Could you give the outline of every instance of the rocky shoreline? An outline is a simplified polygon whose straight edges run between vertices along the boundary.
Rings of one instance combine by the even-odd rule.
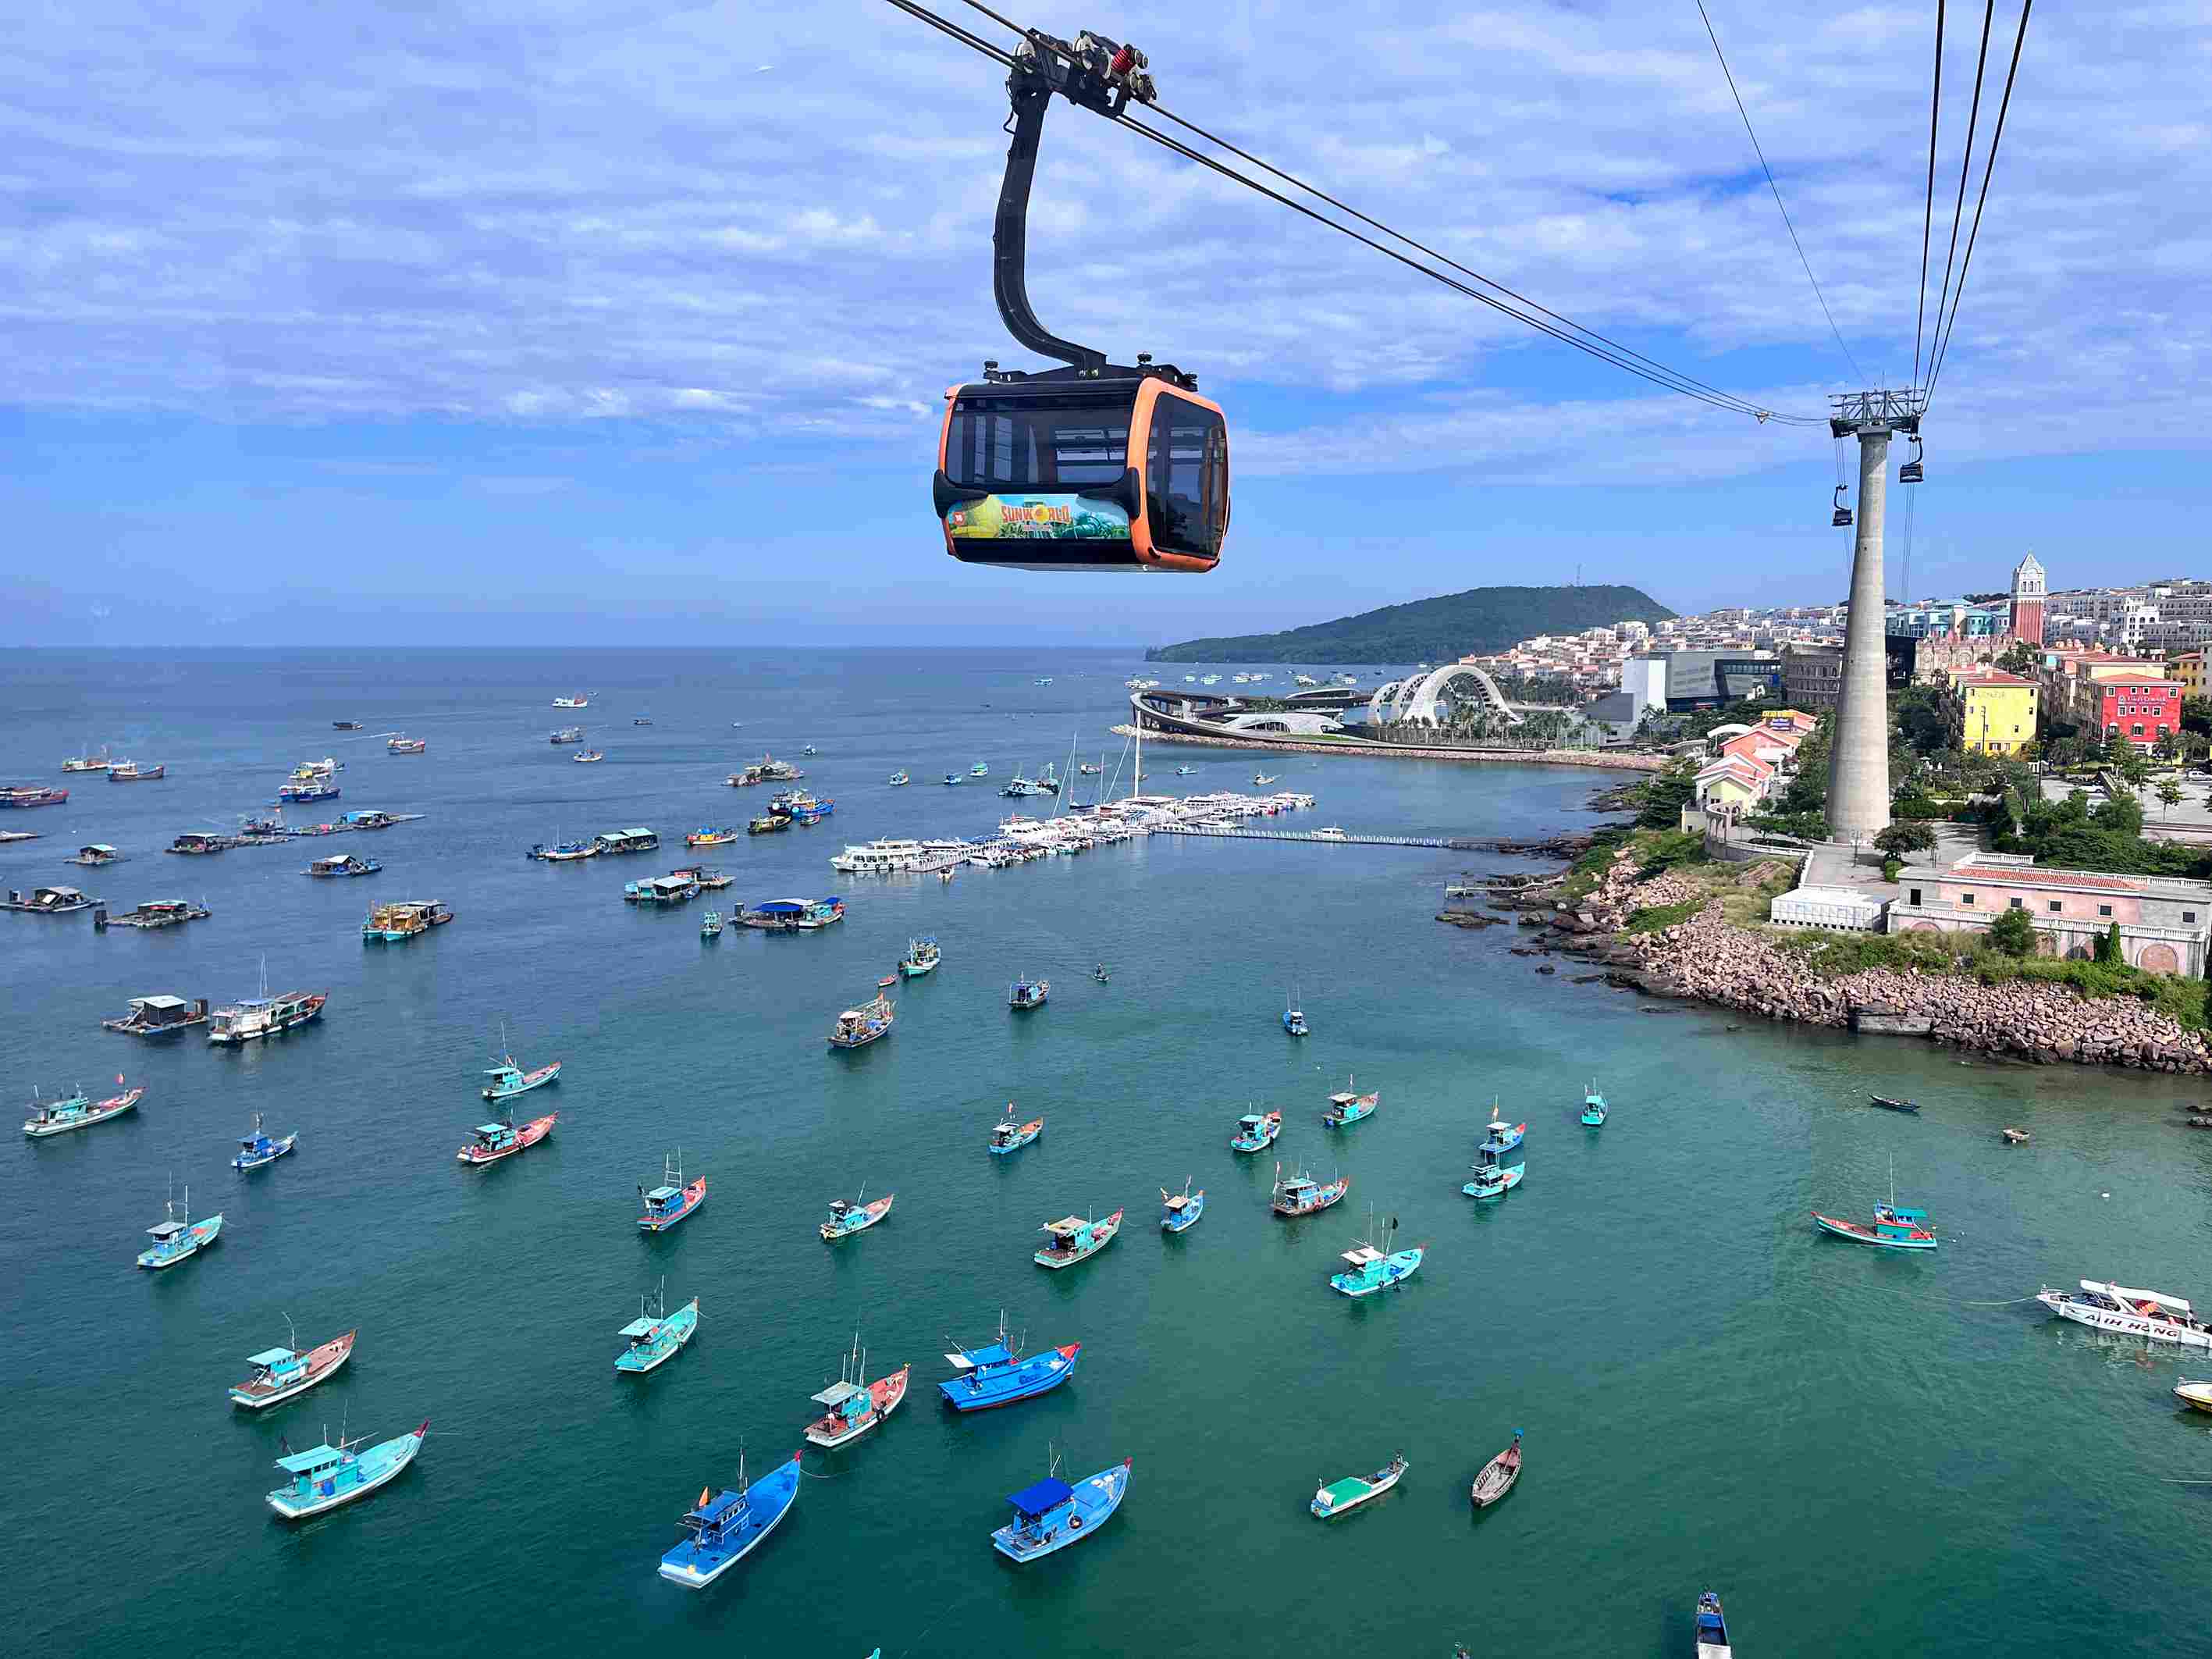
[[[1800,954],[1727,921],[1717,895],[1686,920],[1647,933],[1626,935],[1621,931],[1638,909],[1681,904],[1698,897],[1702,890],[1671,872],[1638,881],[1632,852],[1622,848],[1594,890],[1570,907],[1561,895],[1562,878],[1492,878],[1492,908],[1521,911],[1518,926],[1533,931],[1512,949],[1515,955],[1568,955],[1604,965],[1603,974],[1577,975],[1573,982],[1602,981],[1650,995],[1700,1001],[1771,1018],[1827,1026],[1909,1032],[1965,1049],[2045,1064],[2069,1061],[2191,1074],[2212,1073],[2212,1049],[2203,1033],[2191,1031],[2133,998],[2086,998],[2066,986],[2025,981],[1986,986],[1971,976],[1875,969],[1824,977]],[[1779,860],[1765,860],[1730,873],[1735,885],[1758,889],[1788,867]],[[1437,918],[1468,927],[1461,913]]]

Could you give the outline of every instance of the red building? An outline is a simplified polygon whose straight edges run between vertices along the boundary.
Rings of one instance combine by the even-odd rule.
[[[2096,678],[2079,687],[2082,714],[2088,714],[2087,700],[2095,699],[2094,721],[2082,720],[2085,736],[2093,732],[2107,739],[2117,732],[2138,748],[2149,748],[2162,736],[2176,734],[2179,728],[2183,689],[2179,681],[2159,678],[2106,679]]]

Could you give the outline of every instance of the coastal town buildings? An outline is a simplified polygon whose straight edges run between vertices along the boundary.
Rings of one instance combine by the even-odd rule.
[[[2167,677],[2162,659],[2119,654],[2097,648],[2061,647],[2045,651],[2042,675],[2045,708],[2052,720],[2072,726],[2081,737],[2098,743],[2118,735],[2145,751],[2179,732],[2184,687],[2181,680]]]
[[[2173,878],[2081,872],[2039,866],[2032,857],[1978,852],[1945,868],[1906,878],[1903,896],[1891,902],[1887,914],[1887,931],[1985,932],[1997,915],[2010,908],[2026,911],[2036,928],[2039,951],[2043,955],[2087,961],[2117,923],[2124,962],[2149,973],[2203,975],[2212,936],[2212,884]]]
[[[2036,680],[1985,666],[1952,672],[1946,713],[1955,746],[1969,751],[1993,755],[2013,755],[2037,738],[2039,688]]]

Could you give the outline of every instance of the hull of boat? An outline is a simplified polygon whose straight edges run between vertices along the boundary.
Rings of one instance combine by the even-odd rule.
[[[364,1479],[341,1490],[323,1491],[321,1482],[303,1497],[288,1489],[269,1493],[267,1501],[281,1517],[293,1521],[304,1520],[368,1496],[392,1480],[410,1466],[424,1439],[424,1431],[420,1431],[369,1449],[362,1460]],[[368,1468],[372,1459],[379,1461],[372,1473]]]
[[[1342,1128],[1356,1123],[1372,1115],[1376,1108],[1371,1104],[1350,1109],[1340,1114],[1332,1111],[1323,1115],[1322,1121],[1325,1126],[1335,1128]]]
[[[933,971],[939,964],[936,960],[922,963],[917,963],[902,961],[899,965],[899,972],[907,978],[918,977]]]
[[[1264,1135],[1248,1140],[1242,1136],[1233,1138],[1229,1144],[1231,1150],[1242,1153],[1258,1153],[1274,1143],[1279,1133],[1279,1128],[1267,1132]]]
[[[617,1358],[615,1369],[630,1375],[644,1375],[653,1371],[681,1352],[696,1334],[699,1317],[699,1304],[696,1297],[669,1316],[661,1327],[669,1340],[649,1349],[634,1346]]]
[[[848,1443],[882,1424],[903,1401],[908,1391],[911,1364],[868,1385],[871,1399],[871,1414],[857,1424],[834,1429],[823,1426],[834,1419],[826,1417],[808,1426],[804,1436],[809,1443],[830,1449]]]
[[[1478,1474],[1471,1487],[1471,1501],[1476,1509],[1485,1509],[1500,1500],[1513,1489],[1521,1471],[1521,1459],[1516,1448],[1494,1457]]]
[[[356,1330],[309,1352],[306,1372],[299,1378],[280,1389],[258,1392],[249,1386],[233,1386],[228,1392],[234,1405],[250,1410],[259,1410],[289,1401],[335,1375],[348,1363],[357,1337]]]
[[[1060,1385],[1074,1374],[1079,1358],[1080,1344],[1071,1344],[1024,1363],[1018,1369],[979,1379],[970,1376],[939,1382],[940,1395],[954,1408],[963,1413],[997,1408],[1034,1398]]]
[[[502,1147],[489,1151],[474,1144],[459,1149],[456,1160],[472,1166],[481,1166],[501,1161],[535,1145],[550,1134],[558,1119],[556,1112],[517,1127],[515,1140]]]
[[[2185,1404],[2200,1410],[2212,1412],[2212,1382],[2183,1381],[2173,1389],[2174,1395]]]
[[[1204,1207],[1204,1194],[1201,1191],[1189,1195],[1185,1204],[1176,1212],[1164,1215],[1161,1224],[1164,1231],[1173,1233],[1187,1231],[1202,1217]]]
[[[1401,1285],[1417,1272],[1425,1252],[1417,1249],[1394,1254],[1389,1259],[1384,1273],[1376,1277],[1354,1279],[1352,1275],[1341,1273],[1331,1277],[1330,1286],[1340,1293],[1357,1299]]]
[[[527,1074],[522,1082],[517,1085],[487,1086],[480,1091],[486,1101],[496,1103],[512,1098],[558,1081],[562,1062],[556,1061],[535,1073]]]
[[[1271,1212],[1285,1218],[1295,1218],[1318,1213],[1338,1203],[1348,1194],[1349,1182],[1346,1178],[1316,1189],[1313,1201],[1302,1205],[1291,1205],[1280,1200],[1271,1200]]]
[[[1042,1123],[1040,1120],[1033,1128],[1024,1125],[1025,1132],[1018,1133],[1015,1138],[1003,1144],[994,1142],[988,1144],[988,1150],[994,1155],[1001,1155],[1015,1152],[1030,1144],[1041,1136]]]
[[[1885,1237],[1860,1224],[1843,1219],[1830,1218],[1815,1212],[1811,1213],[1814,1222],[1824,1232],[1860,1244],[1875,1248],[1917,1251],[1936,1249],[1940,1241],[1931,1237],[1923,1239]]]
[[[744,1559],[775,1530],[796,1501],[801,1470],[796,1453],[787,1463],[747,1487],[750,1516],[746,1526],[712,1547],[693,1539],[665,1553],[657,1570],[661,1578],[692,1589],[704,1589]]]
[[[2045,1291],[2037,1297],[2059,1316],[2096,1329],[2180,1346],[2212,1350],[2212,1332],[2151,1320],[2142,1316],[2057,1299],[2063,1293]]]
[[[1119,1236],[1118,1212],[1115,1223],[1109,1227],[1101,1223],[1101,1231],[1094,1235],[1091,1243],[1079,1249],[1060,1252],[1042,1249],[1033,1253],[1033,1261],[1041,1267],[1056,1270],[1074,1265],[1090,1258],[1108,1246]]]
[[[1496,1199],[1521,1184],[1525,1174],[1525,1165],[1509,1166],[1502,1171],[1502,1180],[1495,1186],[1471,1182],[1463,1186],[1462,1192],[1467,1195],[1480,1200]]]
[[[994,1547],[1000,1553],[1019,1563],[1039,1559],[1091,1536],[1117,1509],[1127,1491],[1132,1467],[1127,1462],[1075,1483],[1066,1516],[1039,1534],[1013,1524],[993,1532]]]
[[[1317,1518],[1330,1519],[1346,1513],[1394,1488],[1406,1471],[1406,1465],[1362,1480],[1337,1482],[1321,1489],[1309,1507]]]

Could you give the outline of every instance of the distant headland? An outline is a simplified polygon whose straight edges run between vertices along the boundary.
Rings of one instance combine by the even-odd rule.
[[[1629,620],[1656,623],[1677,615],[1635,587],[1617,586],[1483,586],[1270,634],[1200,639],[1147,649],[1147,662],[1370,664],[1450,661],[1462,656],[1494,652],[1538,635],[1573,633]]]

